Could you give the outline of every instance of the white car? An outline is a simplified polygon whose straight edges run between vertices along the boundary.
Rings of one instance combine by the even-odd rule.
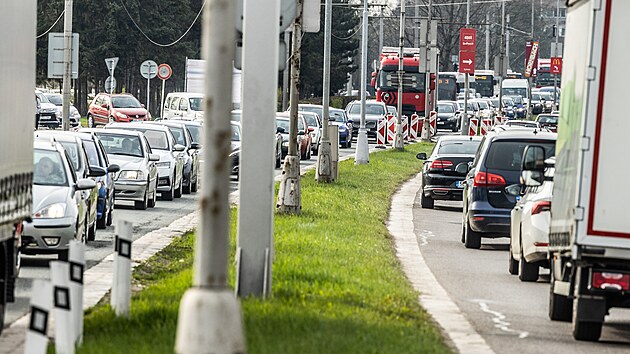
[[[130,123],[111,123],[105,126],[106,129],[123,129],[138,131],[144,133],[152,152],[160,156],[160,160],[156,163],[158,170],[158,191],[161,195],[162,199],[169,200],[181,197],[183,189],[183,170],[185,158],[184,155],[185,146],[177,143],[170,129],[165,126],[154,124]]]
[[[195,120],[203,120],[204,115],[203,108],[204,95],[201,93],[175,92],[171,92],[166,97],[163,109],[163,119],[172,119]]]
[[[510,248],[509,261],[509,272],[514,275],[518,274],[520,281],[536,282],[539,275],[539,267],[549,268],[548,252],[551,202],[552,196],[554,167],[548,167],[545,173],[545,180],[541,186],[535,187],[526,187],[526,192],[515,205],[511,212]],[[555,158],[546,159],[546,163],[555,164]]]
[[[317,156],[321,144],[322,130],[322,123],[320,117],[317,113],[305,111],[301,111],[302,115],[303,114],[309,128],[314,128],[311,132],[313,137],[312,146],[312,153]]]

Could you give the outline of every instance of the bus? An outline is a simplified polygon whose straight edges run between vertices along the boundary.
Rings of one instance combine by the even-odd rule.
[[[447,100],[454,101],[457,99],[457,95],[459,87],[457,80],[459,74],[455,72],[438,72],[438,86],[437,84],[438,91],[438,100]]]
[[[471,83],[470,87],[475,89],[482,97],[490,97],[494,96],[494,70],[475,70],[475,78],[474,83]]]

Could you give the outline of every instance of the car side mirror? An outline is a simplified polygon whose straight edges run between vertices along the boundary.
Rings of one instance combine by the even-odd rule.
[[[464,162],[462,162],[457,165],[455,169],[455,172],[459,174],[466,174],[469,170],[469,164]]]
[[[313,132],[315,129],[312,127],[308,127],[308,131],[311,132]]]
[[[160,156],[156,154],[150,154],[148,155],[149,161],[153,161],[156,162],[160,160]]]
[[[173,151],[181,152],[185,150],[187,148],[183,145],[179,144],[175,144],[173,148]]]
[[[522,171],[533,171],[544,172],[545,164],[545,157],[544,148],[540,146],[534,145],[530,145],[525,148],[523,156],[522,165]]]
[[[201,144],[197,142],[192,142],[190,148],[196,150],[202,149],[201,148]]]
[[[277,133],[281,133],[282,134],[286,132],[284,128],[282,127],[277,127]]]
[[[109,109],[109,105],[107,103],[103,103],[101,106],[102,108]]]
[[[96,183],[94,180],[87,178],[83,178],[85,179],[79,179],[76,184],[75,186],[77,190],[88,190],[92,189],[96,187]]]
[[[426,160],[427,158],[427,157],[426,153],[423,152],[416,154],[416,158],[420,160]]]
[[[106,169],[99,166],[95,166],[91,165],[90,164],[89,169],[88,177],[101,177],[106,175],[107,174],[107,170]]]
[[[297,135],[303,135],[306,133],[302,130],[298,131]]]
[[[120,171],[120,166],[116,164],[110,164],[107,169],[107,171],[111,173],[115,173]]]

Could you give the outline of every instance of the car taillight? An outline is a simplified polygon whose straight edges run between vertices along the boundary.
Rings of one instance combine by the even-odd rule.
[[[549,201],[539,201],[535,203],[532,209],[532,215],[535,215],[541,213],[541,212],[550,211],[551,206],[551,202]]]
[[[503,176],[496,174],[484,172],[477,172],[474,177],[473,186],[478,187],[492,187],[503,186],[507,184]]]
[[[593,271],[592,276],[591,284],[592,288],[604,290],[614,290],[619,291],[624,290],[626,291],[630,289],[630,274],[617,273],[613,273],[600,271]]]
[[[431,169],[441,169],[450,168],[453,166],[453,162],[448,160],[443,160],[437,159],[439,160],[434,160],[429,167]]]

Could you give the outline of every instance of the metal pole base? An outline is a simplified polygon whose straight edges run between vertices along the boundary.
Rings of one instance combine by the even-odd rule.
[[[402,128],[402,124],[398,123],[396,123],[395,128],[395,141],[394,148],[398,150],[404,150],[404,142]]]
[[[331,157],[331,143],[329,139],[322,139],[317,159],[316,180],[321,183],[329,183],[334,181],[334,177],[332,173],[333,169]]]
[[[367,134],[367,130],[364,128],[360,128],[358,133],[357,140],[355,156],[355,164],[359,165],[360,164],[369,164],[369,150]]]
[[[214,353],[245,353],[245,339],[243,329],[240,306],[232,291],[228,289],[217,289],[191,288],[184,294],[180,305],[175,348],[176,353],[183,354],[206,353],[210,351]]]
[[[301,194],[299,158],[297,156],[287,155],[285,159],[281,182],[279,188],[277,205],[276,206],[278,212],[288,214],[301,214]]]

